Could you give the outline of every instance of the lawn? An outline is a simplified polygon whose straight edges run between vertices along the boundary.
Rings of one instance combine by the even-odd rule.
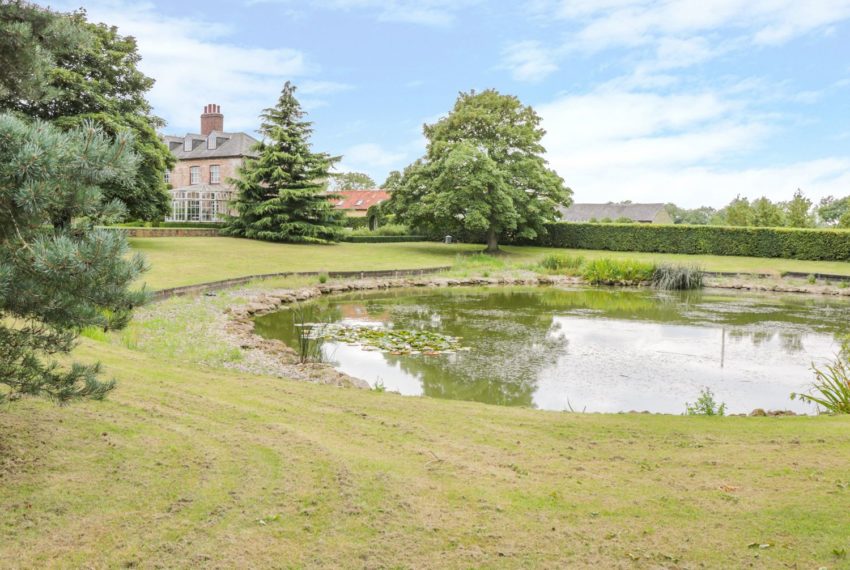
[[[120,386],[105,402],[86,402],[62,409],[40,400],[24,400],[0,410],[0,565],[7,567],[282,567],[447,568],[492,567],[634,567],[638,568],[755,567],[840,568],[850,547],[846,524],[850,487],[850,419],[845,417],[715,418],[632,414],[612,415],[544,412],[328,387],[199,367],[85,338],[76,357],[101,360]]]
[[[134,238],[130,240],[132,248],[145,254],[152,269],[144,278],[151,288],[159,289],[251,275],[295,271],[406,269],[453,265],[457,255],[482,250],[481,245],[449,245],[427,242],[413,243],[365,244],[344,243],[331,246],[276,244],[231,238]],[[779,273],[785,271],[850,275],[850,263],[809,261],[761,258],[595,251],[506,246],[505,263],[518,265],[531,264],[550,253],[581,255],[587,258],[608,257],[702,265],[706,270],[714,271]]]
[[[850,500],[850,417],[694,417],[641,414],[589,414],[549,412],[330,387],[232,371],[221,366],[240,355],[206,334],[215,318],[195,309],[195,300],[181,297],[159,305],[158,320],[135,323],[126,331],[83,339],[75,358],[101,361],[120,385],[106,401],[77,403],[65,409],[37,399],[24,399],[0,410],[0,567],[414,568],[655,567],[843,567],[848,563],[847,505]],[[156,288],[258,273],[305,270],[404,268],[452,264],[458,254],[480,248],[437,244],[346,244],[328,247],[275,245],[224,238],[133,239],[134,248],[146,253],[153,267],[147,278]],[[825,271],[831,264],[726,258],[699,258],[704,263],[724,263],[723,270],[759,269]],[[497,265],[527,265],[554,249],[510,248]],[[642,256],[585,251],[587,255]],[[209,301],[227,303],[226,294]]]

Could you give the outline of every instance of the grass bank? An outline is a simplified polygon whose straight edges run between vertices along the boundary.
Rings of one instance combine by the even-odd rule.
[[[230,238],[130,238],[132,248],[145,254],[153,269],[144,276],[150,288],[157,289],[187,285],[257,274],[296,271],[407,269],[452,265],[458,255],[480,251],[483,246],[466,244],[447,245],[429,242],[374,244],[345,243],[331,246],[277,244]],[[660,263],[697,264],[710,271],[773,273],[777,275],[785,271],[850,275],[850,263],[719,256],[640,253],[507,246],[501,264],[518,266],[535,264],[547,254],[581,255],[587,259],[610,258]]]
[[[120,386],[105,402],[87,402],[63,409],[39,400],[26,400],[0,410],[0,560],[8,567],[355,567],[384,568],[553,567],[839,567],[847,563],[846,505],[850,497],[850,419],[845,417],[719,418],[640,415],[586,415],[516,409],[321,386],[196,366],[85,338],[77,357],[102,360]]]

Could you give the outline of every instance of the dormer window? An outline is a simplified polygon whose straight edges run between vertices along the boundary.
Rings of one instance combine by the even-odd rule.
[[[216,149],[217,145],[217,137],[216,137],[214,132],[207,137],[207,148],[208,150],[212,150]]]
[[[365,200],[360,199],[355,202],[355,206],[359,206],[363,205],[364,201]]]
[[[190,152],[193,148],[193,142],[191,137],[187,135],[184,139],[183,148],[184,152]]]

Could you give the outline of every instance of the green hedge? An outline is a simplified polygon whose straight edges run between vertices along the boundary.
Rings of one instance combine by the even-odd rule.
[[[349,216],[345,218],[344,223],[345,227],[354,229],[363,228],[367,228],[369,224],[369,216],[359,217],[353,217]]]
[[[428,241],[425,236],[346,236],[341,240],[345,242],[358,243],[383,243],[406,242],[415,242]]]
[[[535,241],[535,245],[576,249],[648,252],[786,258],[790,259],[850,261],[850,230],[774,228],[672,225],[572,223],[561,222],[548,225],[548,234]]]

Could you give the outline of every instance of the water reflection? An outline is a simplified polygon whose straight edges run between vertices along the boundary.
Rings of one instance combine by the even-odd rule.
[[[806,297],[776,297],[707,292],[660,294],[646,290],[604,289],[475,289],[410,290],[359,294],[323,299],[308,305],[308,320],[357,323],[366,321],[400,329],[425,329],[463,338],[472,351],[431,357],[382,354],[336,343],[327,343],[327,355],[345,372],[402,393],[561,410],[569,407],[591,411],[645,410],[681,413],[685,401],[694,399],[702,386],[710,386],[735,411],[747,411],[755,407],[806,409],[788,400],[788,394],[810,382],[809,362],[831,357],[837,349],[834,337],[845,328],[850,311],[847,301]],[[296,339],[290,310],[257,319],[257,333],[293,344]]]

